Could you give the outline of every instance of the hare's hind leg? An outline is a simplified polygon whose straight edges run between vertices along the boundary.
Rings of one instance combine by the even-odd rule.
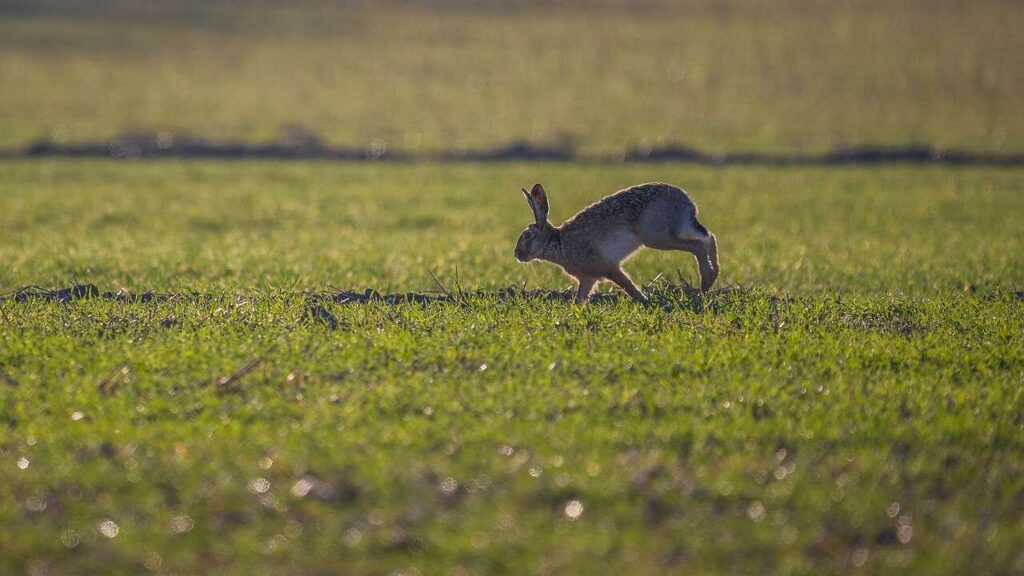
[[[701,276],[701,292],[707,292],[715,282],[719,274],[719,266],[717,252],[717,241],[715,236],[692,215],[684,220],[673,236],[683,245],[683,249],[694,254],[697,260]]]
[[[717,251],[717,242],[715,236],[705,229],[701,230],[692,229],[681,233],[658,235],[658,237],[646,239],[644,244],[651,248],[665,250],[679,250],[692,253],[695,257],[699,267],[701,278],[701,290],[705,292],[709,290],[716,280],[719,274],[719,269]]]
[[[713,233],[707,232],[708,238],[703,242],[706,253],[705,259],[710,267],[706,275],[703,265],[701,269],[702,281],[702,290],[706,292],[711,288],[719,274],[719,264],[717,252],[717,240]]]
[[[719,274],[716,239],[713,235],[709,234],[709,239],[695,240],[677,240],[678,244],[678,249],[690,252],[695,256],[699,267],[701,278],[701,292],[707,292],[715,282]]]

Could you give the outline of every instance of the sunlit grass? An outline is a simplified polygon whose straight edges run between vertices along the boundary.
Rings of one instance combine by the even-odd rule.
[[[353,165],[326,163],[6,162],[0,170],[0,289],[92,282],[104,289],[180,291],[180,299],[122,303],[105,300],[0,302],[0,571],[72,574],[203,573],[491,573],[893,573],[1011,573],[1021,565],[1024,377],[1020,176],[1015,170],[915,168],[845,170],[546,165]],[[644,180],[668,180],[689,189],[721,244],[724,290],[704,299],[674,296],[648,308],[626,301],[589,305],[475,295],[450,303],[400,305],[320,303],[337,329],[308,317],[305,290],[434,290],[431,272],[451,288],[493,290],[510,284],[560,288],[568,281],[549,267],[514,263],[511,243],[530,216],[517,187],[540,180],[549,190],[556,219],[619,187]],[[695,277],[694,263],[682,254],[646,253],[627,265],[638,279]]]
[[[307,290],[375,288],[382,291],[434,290],[432,276],[473,289],[515,286],[564,288],[570,281],[548,264],[521,265],[511,256],[515,238],[531,219],[518,187],[541,181],[551,193],[552,220],[560,221],[591,202],[622,187],[646,181],[667,181],[687,189],[701,208],[701,220],[721,238],[722,284],[760,285],[785,293],[947,294],[964,290],[1019,289],[1024,280],[1024,232],[1018,224],[1024,209],[1021,180],[1016,170],[895,167],[888,169],[699,168],[673,165],[631,166],[559,165],[369,165],[324,163],[138,162],[0,162],[0,290],[31,284],[60,288],[77,281],[95,283],[104,290],[163,291],[210,287],[232,291],[269,288]],[[644,284],[660,274],[696,280],[696,265],[687,253],[647,251],[625,265]]]

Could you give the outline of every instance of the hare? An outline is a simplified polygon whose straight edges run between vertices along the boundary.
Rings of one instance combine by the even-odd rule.
[[[680,250],[690,252],[696,257],[701,277],[701,290],[707,292],[719,275],[716,237],[697,221],[697,206],[682,189],[663,183],[646,183],[619,191],[585,208],[557,228],[548,221],[549,205],[547,195],[541,184],[536,184],[530,193],[522,189],[536,220],[522,232],[516,244],[515,256],[521,263],[539,259],[557,264],[579,283],[574,300],[581,303],[588,300],[597,282],[606,279],[615,283],[634,299],[644,302],[648,300],[622,268],[621,263],[643,246],[664,250]]]

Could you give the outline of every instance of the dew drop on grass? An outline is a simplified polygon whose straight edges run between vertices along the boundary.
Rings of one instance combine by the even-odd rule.
[[[451,495],[455,493],[458,488],[458,482],[452,477],[447,477],[441,482],[440,489],[443,494],[447,495]]]
[[[751,519],[755,521],[759,521],[763,519],[765,515],[765,508],[763,504],[759,501],[755,501],[749,505],[747,511],[748,515]]]
[[[571,520],[576,520],[583,513],[584,507],[581,501],[577,500],[570,500],[565,506],[564,510],[565,516]]]
[[[113,520],[107,519],[103,519],[97,525],[98,531],[104,536],[111,539],[116,537],[119,533],[119,527]]]
[[[315,487],[316,483],[312,478],[304,477],[295,482],[292,487],[291,490],[292,495],[298,498],[303,498]]]
[[[193,528],[194,522],[188,515],[177,515],[172,518],[171,523],[171,527],[174,532],[179,534],[188,532]]]
[[[256,494],[264,494],[270,489],[270,483],[267,479],[260,477],[249,480],[248,487],[249,491]]]
[[[519,469],[521,467],[530,459],[530,455],[528,451],[522,450],[513,457],[513,462],[515,469]]]

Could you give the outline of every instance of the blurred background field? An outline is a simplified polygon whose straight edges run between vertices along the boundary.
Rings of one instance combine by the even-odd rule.
[[[678,142],[714,152],[745,150],[815,152],[845,146],[921,144],[978,151],[1024,151],[1024,71],[1019,56],[1024,50],[1024,8],[1018,1],[785,1],[585,2],[438,1],[406,2],[95,2],[6,0],[0,8],[0,146],[10,148],[41,140],[72,142],[106,139],[126,131],[168,131],[210,138],[265,142],[296,126],[337,145],[412,151],[481,148],[519,140],[577,145],[582,152],[616,154],[628,148]]]

